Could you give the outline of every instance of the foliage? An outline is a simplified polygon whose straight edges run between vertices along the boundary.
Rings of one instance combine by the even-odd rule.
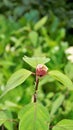
[[[19,130],[22,130],[27,128],[29,130],[33,129],[40,130],[40,129],[43,130],[47,130],[51,127],[47,125],[49,124],[48,123],[50,124],[52,118],[55,113],[62,103],[64,101],[65,97],[64,95],[60,95],[58,99],[54,102],[50,113],[50,116],[48,116],[48,112],[46,108],[39,103],[36,102],[35,97],[37,93],[36,90],[38,89],[36,88],[35,88],[34,92],[33,99],[34,102],[28,105],[24,106],[24,108],[19,112],[18,113],[19,116],[18,116],[20,120],[19,125]],[[20,69],[20,70],[16,72],[12,75],[8,81],[3,94],[0,97],[1,98],[7,93],[11,90],[18,86],[26,80],[30,75],[34,73],[36,75],[36,79],[38,77],[37,76],[35,72],[31,72],[25,69]],[[55,70],[53,70],[49,72],[49,76],[53,76],[54,77],[58,80],[64,85],[67,87],[69,87],[70,90],[73,90],[72,87],[73,89],[73,84],[69,78],[60,72]],[[35,68],[40,62],[42,64],[46,62],[44,61],[49,61],[45,58],[39,57],[42,60],[40,61],[39,62],[38,57],[29,58],[28,57],[24,57],[24,61],[25,61],[33,67],[35,64]],[[4,114],[3,120],[2,118],[0,123],[1,125],[4,124],[5,121],[8,120],[5,114],[6,113],[2,113]],[[8,128],[8,124],[7,127],[8,129],[12,129],[12,127]],[[37,87],[38,83],[37,85],[37,79],[36,81],[36,87]],[[65,94],[66,92],[68,90],[65,90]],[[56,126],[53,128],[56,129]],[[64,125],[65,129],[67,126],[65,127]]]
[[[59,130],[57,129],[62,130],[67,129],[67,130],[71,129],[72,130],[73,128],[73,123],[72,125],[73,121],[71,120],[67,120],[65,119],[61,121],[52,129],[55,130]]]
[[[42,130],[47,130],[48,128],[47,122],[49,121],[49,116],[47,115],[49,115],[45,108],[45,107],[38,103],[34,103],[30,104],[24,107],[19,113],[20,122],[19,129],[22,130],[27,128],[29,130],[33,129],[32,130],[34,129],[39,130],[41,129]],[[27,125],[28,124],[30,125]]]
[[[7,18],[13,21],[13,19],[16,20],[22,19],[22,16],[24,19],[24,17],[30,21],[34,21],[35,22],[39,20],[42,16],[47,15],[48,15],[49,19],[48,17],[49,24],[54,21],[54,18],[55,20],[55,22],[56,26],[65,27],[66,29],[66,37],[72,46],[73,40],[72,36],[73,30],[73,5],[71,0],[65,0],[61,2],[61,0],[46,0],[44,3],[44,0],[30,0],[32,1],[28,0],[27,1],[25,0],[4,0],[0,2],[0,14],[4,14]],[[56,17],[56,20],[55,18]]]
[[[3,0],[0,4],[0,96],[0,129],[4,128],[8,130],[17,130],[17,129],[21,130],[26,129],[30,130],[34,128],[40,130],[48,130],[46,129],[52,130],[69,129],[73,129],[73,90],[73,63],[70,61],[68,61],[68,54],[65,53],[67,48],[72,44],[72,36],[68,32],[72,27],[72,5],[70,1],[54,1],[46,0],[46,2],[31,0],[32,1],[26,0],[17,1],[15,0]],[[48,68],[48,75],[39,78],[39,82],[37,102],[33,104],[33,97],[35,89],[35,83],[36,79],[35,74],[37,64],[45,64]]]

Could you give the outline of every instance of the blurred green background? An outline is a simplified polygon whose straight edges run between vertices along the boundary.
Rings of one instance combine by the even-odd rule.
[[[24,55],[31,57],[35,57],[36,56],[40,57],[42,56],[49,57],[51,61],[46,64],[50,71],[51,70],[56,69],[61,71],[67,75],[73,82],[73,58],[73,54],[70,54],[72,58],[68,58],[69,54],[67,54],[66,55],[66,50],[71,46],[73,45],[73,1],[71,0],[39,0],[4,0],[2,1],[0,0],[0,95],[4,91],[7,81],[12,74],[13,73],[21,68],[25,68],[29,70],[36,71],[26,63],[22,59]],[[47,107],[49,112],[51,112],[51,111],[54,106],[55,102],[57,107],[54,113],[53,112],[53,117],[52,124],[54,124],[60,120],[64,118],[66,118],[73,119],[73,92],[68,92],[64,100],[61,96],[62,94],[65,95],[65,90],[61,84],[53,79],[49,78],[46,76],[46,77],[41,79],[39,86],[38,99],[41,102]],[[11,117],[11,115],[13,119],[17,119],[17,114],[20,109],[23,105],[27,104],[31,101],[34,90],[35,82],[35,77],[31,76],[21,85],[13,90],[12,90],[5,95],[0,101],[0,109],[2,109],[9,112],[7,116]],[[13,129],[12,125],[8,124],[4,124],[6,129],[8,130],[12,130]]]

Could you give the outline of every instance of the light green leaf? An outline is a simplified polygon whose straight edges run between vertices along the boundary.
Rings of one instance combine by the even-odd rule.
[[[38,103],[32,103],[30,104],[29,104],[22,109],[19,113],[20,124],[19,125],[19,130],[27,130],[25,129],[30,130],[49,130],[48,127],[48,123],[49,119],[48,112],[44,106]]]
[[[0,66],[6,67],[9,66],[14,66],[15,65],[12,61],[8,61],[0,60]]]
[[[9,91],[20,85],[22,83],[30,76],[32,72],[29,71],[25,69],[21,69],[19,70],[13,74],[12,75],[8,81],[5,89],[4,92],[0,97],[1,98]]]
[[[32,58],[24,56],[23,59],[23,60],[31,66],[35,68],[37,68],[35,67],[39,64],[44,64],[50,61],[50,59],[49,58],[41,57],[32,57]]]
[[[7,118],[4,112],[5,111],[0,111],[0,126],[5,122]]]
[[[50,70],[49,75],[53,77],[60,82],[66,87],[70,90],[73,90],[73,84],[71,80],[64,74],[59,71],[55,70],[52,71],[51,72]]]
[[[63,120],[58,123],[57,124],[57,125],[53,127],[53,130],[73,130],[73,120],[71,120],[67,119],[69,120],[65,119]]]
[[[65,67],[64,70],[66,74],[66,76],[67,74],[72,81],[73,79],[73,63],[69,62],[68,62]]]
[[[9,111],[5,111],[6,116],[7,120],[8,121],[5,121],[4,125],[7,129],[8,130],[13,130],[14,129],[13,126],[14,121],[13,123],[12,121],[12,113]]]
[[[36,46],[38,41],[38,33],[34,31],[32,31],[29,33],[29,37],[34,46]]]
[[[61,94],[57,99],[53,102],[50,115],[51,117],[54,113],[55,115],[55,113],[58,109],[64,100],[65,96]]]
[[[12,120],[12,115],[10,111],[0,111],[0,127],[3,123],[5,127],[9,130],[13,130],[13,123],[8,120]]]
[[[34,28],[35,30],[39,30],[47,21],[48,17],[46,16],[44,17],[39,21],[35,24]]]

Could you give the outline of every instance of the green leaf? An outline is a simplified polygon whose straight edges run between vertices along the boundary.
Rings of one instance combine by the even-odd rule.
[[[29,37],[34,46],[36,46],[38,41],[38,33],[34,31],[32,31],[29,33]]]
[[[53,127],[53,130],[73,130],[73,120],[71,120],[67,119],[69,120],[65,119],[63,120],[58,123],[57,124],[57,125]]]
[[[8,120],[12,120],[12,115],[10,111],[0,111],[0,127],[3,123],[5,127],[9,130],[13,130],[13,123]]]
[[[19,130],[27,130],[25,129],[30,130],[48,130],[48,123],[49,119],[48,112],[44,106],[38,103],[33,103],[29,104],[22,109],[19,113],[20,124],[19,125]]]
[[[53,102],[50,115],[51,117],[54,113],[55,115],[55,113],[58,109],[64,100],[65,96],[61,94],[57,99]]]
[[[13,123],[15,122],[12,122],[12,113],[9,111],[5,111],[6,116],[7,120],[8,121],[5,121],[4,125],[7,129],[8,130],[13,130]]]
[[[20,85],[22,83],[30,76],[32,72],[29,71],[25,69],[21,69],[19,70],[13,74],[12,75],[8,81],[5,89],[4,92],[0,97],[1,98],[9,91]]]
[[[70,90],[73,90],[73,84],[71,80],[64,74],[59,71],[55,70],[52,71],[51,72],[50,70],[49,75],[53,77],[60,82],[66,87]]]
[[[5,122],[7,118],[4,112],[5,111],[0,111],[0,126]]]
[[[51,33],[55,33],[58,27],[59,23],[59,19],[58,18],[54,16],[53,22],[52,23],[50,27],[50,31]]]
[[[73,81],[73,63],[69,62],[68,62],[65,67],[64,70],[66,74],[66,76],[67,74],[72,81]]]
[[[37,68],[35,67],[39,64],[44,64],[48,62],[49,61],[51,60],[49,58],[41,57],[32,57],[32,58],[24,56],[23,59],[23,60],[31,66],[35,68]]]
[[[39,30],[47,21],[48,17],[46,16],[44,17],[39,21],[35,24],[34,28],[35,30]]]

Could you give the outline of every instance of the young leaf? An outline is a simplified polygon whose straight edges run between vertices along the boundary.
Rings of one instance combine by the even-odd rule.
[[[55,113],[58,109],[62,103],[65,97],[63,97],[65,96],[61,94],[54,102],[52,105],[52,107],[50,115],[51,117],[54,113],[55,115]]]
[[[57,125],[53,127],[53,130],[73,130],[73,120],[65,119],[63,120],[62,120],[58,123],[57,124]]]
[[[27,130],[25,129],[30,130],[49,130],[48,127],[48,122],[49,118],[48,113],[45,107],[38,103],[32,103],[30,104],[29,104],[22,109],[19,113],[20,124],[19,125],[19,130]]]
[[[35,30],[39,30],[46,22],[48,18],[46,15],[45,17],[44,17],[39,21],[35,24],[34,28]]]
[[[21,69],[19,70],[13,74],[12,75],[8,81],[5,89],[4,92],[0,97],[1,98],[9,91],[13,89],[22,83],[30,76],[32,72],[29,71],[25,69]]]
[[[60,82],[66,87],[70,90],[73,90],[73,84],[71,80],[64,74],[59,71],[55,70],[52,71],[51,72],[50,70],[49,75],[53,77]]]
[[[23,60],[31,66],[35,68],[37,68],[35,67],[39,64],[44,64],[50,61],[50,59],[49,58],[41,57],[34,57],[30,58],[30,57],[25,56],[24,55]]]

